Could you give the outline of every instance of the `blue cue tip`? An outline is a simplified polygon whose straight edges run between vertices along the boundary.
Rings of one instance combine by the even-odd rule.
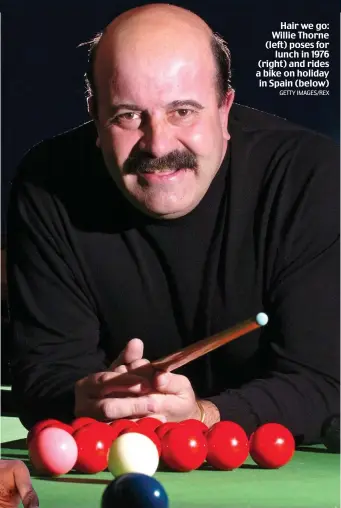
[[[261,326],[265,326],[268,323],[269,319],[267,315],[267,314],[261,312],[257,314],[256,319],[257,323]]]

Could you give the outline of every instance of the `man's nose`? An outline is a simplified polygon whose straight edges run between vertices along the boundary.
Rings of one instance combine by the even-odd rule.
[[[166,155],[176,148],[170,126],[167,126],[166,122],[160,119],[157,120],[153,119],[144,126],[143,131],[143,135],[140,139],[139,146],[140,149],[152,155],[153,157],[158,158],[162,157]]]

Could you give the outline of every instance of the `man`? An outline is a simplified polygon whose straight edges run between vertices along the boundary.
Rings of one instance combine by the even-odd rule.
[[[8,223],[8,275],[12,336],[13,389],[22,422],[28,428],[42,418],[53,417],[68,420],[85,414],[105,421],[154,415],[173,421],[202,417],[209,427],[221,419],[237,421],[249,434],[264,422],[276,421],[290,428],[299,443],[318,441],[324,419],[339,410],[338,193],[338,150],[331,140],[273,116],[235,104],[230,81],[230,55],[223,41],[195,14],[175,6],[158,4],[136,8],[117,17],[94,42],[90,60],[88,108],[93,121],[34,147],[25,157],[13,182]],[[152,373],[149,362],[256,315],[261,310],[271,318],[266,327],[241,338],[169,374]],[[131,371],[145,364],[144,373]]]
[[[37,495],[32,486],[29,470],[22,460],[0,460],[0,504],[1,508],[15,508],[22,506],[25,508],[39,508],[39,500]]]

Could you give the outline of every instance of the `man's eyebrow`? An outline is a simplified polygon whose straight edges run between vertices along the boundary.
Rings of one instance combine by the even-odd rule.
[[[190,106],[200,110],[204,109],[204,106],[202,105],[198,102],[194,100],[189,99],[187,100],[176,100],[170,103],[167,107],[172,109],[176,108],[180,108],[188,106]]]
[[[117,113],[120,110],[125,109],[123,110],[136,111],[141,111],[141,108],[136,105],[132,104],[125,103],[121,103],[119,104],[114,104],[110,106],[110,114],[113,115]]]
[[[201,110],[205,107],[198,102],[194,100],[189,99],[187,100],[177,100],[173,101],[166,106],[167,109],[184,108],[189,106]],[[122,110],[135,111],[143,111],[143,108],[139,107],[138,105],[126,103],[120,103],[118,104],[114,104],[110,106],[110,114],[115,115],[118,111]]]

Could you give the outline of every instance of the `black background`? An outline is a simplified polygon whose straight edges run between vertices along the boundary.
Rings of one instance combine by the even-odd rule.
[[[206,20],[213,30],[221,34],[228,42],[232,55],[233,85],[236,90],[236,102],[267,111],[328,135],[338,142],[340,137],[339,78],[339,3],[334,0],[288,0],[284,3],[267,0],[208,0],[204,2],[188,1],[175,3],[195,12]],[[7,0],[2,10],[2,223],[2,231],[4,235],[9,183],[15,172],[18,163],[28,149],[41,140],[73,127],[88,120],[84,95],[85,88],[83,78],[87,60],[87,47],[76,48],[81,43],[87,41],[113,19],[116,15],[129,8],[150,2],[99,0],[67,0],[51,1]],[[258,87],[258,80],[255,76],[258,59],[270,59],[271,51],[267,51],[263,44],[271,38],[271,32],[279,30],[281,21],[311,23],[330,23],[330,96],[280,96],[276,90]]]

